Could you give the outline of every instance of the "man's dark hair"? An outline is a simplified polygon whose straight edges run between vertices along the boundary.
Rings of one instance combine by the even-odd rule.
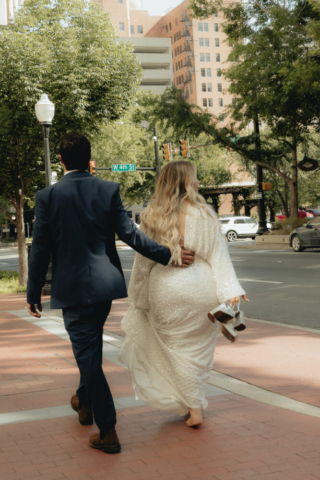
[[[62,160],[65,165],[67,170],[84,170],[88,169],[89,162],[91,157],[91,145],[89,140],[83,135],[79,133],[75,132],[64,134],[60,140],[60,153]]]

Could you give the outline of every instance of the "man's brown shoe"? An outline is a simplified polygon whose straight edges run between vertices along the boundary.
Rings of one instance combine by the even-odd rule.
[[[121,447],[114,425],[107,432],[102,440],[99,433],[91,435],[89,442],[90,447],[101,450],[105,453],[113,454],[121,452]]]
[[[79,407],[79,400],[77,394],[76,394],[71,397],[71,405],[72,409],[78,413],[79,421],[81,425],[92,425],[93,423],[93,416],[92,411],[89,405],[85,404],[82,404],[80,410]]]

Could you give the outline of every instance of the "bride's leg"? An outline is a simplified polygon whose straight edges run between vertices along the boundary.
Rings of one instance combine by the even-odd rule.
[[[186,421],[186,425],[190,427],[194,427],[202,424],[202,413],[201,408],[190,408],[189,410],[190,412],[190,416],[188,420]]]

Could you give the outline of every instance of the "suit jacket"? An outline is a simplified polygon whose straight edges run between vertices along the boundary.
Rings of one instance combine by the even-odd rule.
[[[27,290],[27,301],[31,304],[39,303],[48,268],[50,258],[52,254],[52,270],[51,308],[60,308],[104,302],[128,296],[123,274],[115,243],[115,233],[126,243],[139,253],[166,266],[171,258],[170,250],[151,240],[136,227],[125,211],[120,197],[118,184],[96,178],[85,171],[78,171],[67,174],[57,183],[38,192],[36,196],[35,221],[29,267],[29,274]]]

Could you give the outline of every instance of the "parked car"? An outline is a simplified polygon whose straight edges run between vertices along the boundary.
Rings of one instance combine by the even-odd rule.
[[[238,238],[255,238],[258,230],[259,226],[258,222],[254,219],[250,217],[240,216],[235,217],[223,218],[222,217],[219,221],[221,225],[221,230],[223,234],[225,234],[229,242],[235,241]]]
[[[290,234],[289,241],[291,246],[295,252],[300,252],[308,248],[313,248],[320,247],[320,216],[318,215],[310,220],[307,224],[297,228]]]
[[[306,211],[309,217],[309,215],[310,215],[314,217],[319,216],[320,216],[320,209],[307,209]]]
[[[312,217],[312,219],[314,215],[311,213],[307,213],[311,211],[301,210],[299,209],[298,211],[299,219],[302,219],[308,217]],[[277,221],[281,221],[286,219],[285,211],[283,209],[282,212],[275,215]]]

